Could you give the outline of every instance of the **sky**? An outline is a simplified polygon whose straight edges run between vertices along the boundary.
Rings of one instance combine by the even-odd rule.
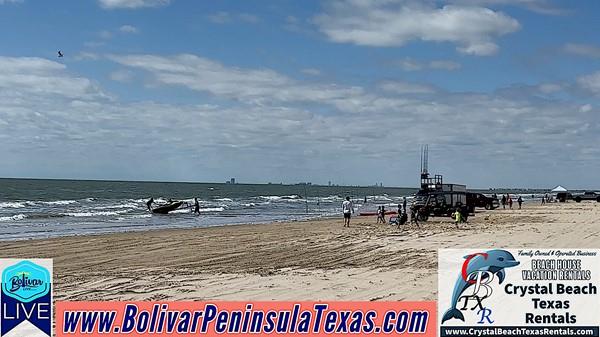
[[[232,177],[246,183],[297,182],[398,186],[418,186],[421,144],[429,144],[429,172],[444,175],[444,181],[480,188],[495,187],[551,188],[559,184],[569,188],[600,188],[598,173],[600,162],[600,2],[593,0],[558,1],[548,0],[278,0],[266,1],[112,0],[55,1],[31,0],[0,0],[0,177],[13,177],[222,182]]]

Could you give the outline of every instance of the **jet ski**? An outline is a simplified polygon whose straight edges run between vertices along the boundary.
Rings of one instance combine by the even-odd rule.
[[[175,202],[160,206],[152,209],[152,213],[159,214],[167,214],[172,211],[178,209],[183,203],[182,201],[178,201],[176,202]]]

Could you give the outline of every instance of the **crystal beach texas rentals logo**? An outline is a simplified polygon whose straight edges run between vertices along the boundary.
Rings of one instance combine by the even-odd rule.
[[[52,260],[46,259],[19,260],[14,259],[0,259],[1,282],[2,281],[0,296],[0,337],[20,336],[37,337],[52,335]]]
[[[479,317],[478,324],[493,323],[492,315],[493,309],[486,305],[486,300],[493,295],[493,289],[490,285],[496,278],[501,285],[506,277],[506,273],[505,269],[519,265],[519,263],[511,253],[505,250],[489,250],[482,252],[475,252],[464,256],[460,272],[455,282],[450,308],[443,314],[441,323],[454,319],[465,321],[463,311],[474,310]]]
[[[600,293],[597,286],[600,273],[600,250],[596,249],[443,249],[438,251],[438,330],[440,337],[461,336],[485,336],[489,337],[504,336],[600,336]]]

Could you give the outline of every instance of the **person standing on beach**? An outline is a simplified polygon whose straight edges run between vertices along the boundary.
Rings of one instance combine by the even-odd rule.
[[[511,196],[509,194],[508,196],[508,200],[509,208],[512,209],[513,201]]]
[[[462,214],[459,209],[458,207],[457,207],[452,215],[455,221],[455,225],[458,230],[459,226],[459,222],[460,224],[462,221]]]
[[[406,197],[403,197],[403,210],[405,214],[406,212],[407,201]]]
[[[381,220],[382,224],[385,224],[386,223],[385,216],[385,207],[383,206],[381,206]]]
[[[398,207],[397,211],[398,215],[398,220],[403,213],[402,210],[402,206],[399,204],[398,203]]]
[[[507,196],[503,195],[502,196],[501,202],[503,209],[505,209],[507,200],[506,201],[506,197]]]
[[[200,209],[199,202],[197,198],[194,198],[194,214],[200,215]]]
[[[411,218],[410,222],[413,223],[413,222],[418,226],[416,227],[420,227],[418,222],[419,210],[415,210],[413,207],[411,210]]]
[[[347,196],[345,201],[342,204],[342,208],[344,219],[344,227],[349,227],[350,223],[351,214],[354,213],[353,205],[351,201],[349,196]]]
[[[523,201],[522,197],[520,195],[517,200],[518,206],[519,204],[519,209],[521,209]]]
[[[379,224],[381,220],[381,215],[382,209],[381,211],[381,206],[378,206],[377,213],[377,222],[375,223]]]

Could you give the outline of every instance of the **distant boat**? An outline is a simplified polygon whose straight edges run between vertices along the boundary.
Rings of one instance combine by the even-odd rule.
[[[152,213],[161,214],[167,214],[172,211],[177,209],[183,204],[182,200],[177,202],[171,203],[166,205],[160,206],[152,209]]]

